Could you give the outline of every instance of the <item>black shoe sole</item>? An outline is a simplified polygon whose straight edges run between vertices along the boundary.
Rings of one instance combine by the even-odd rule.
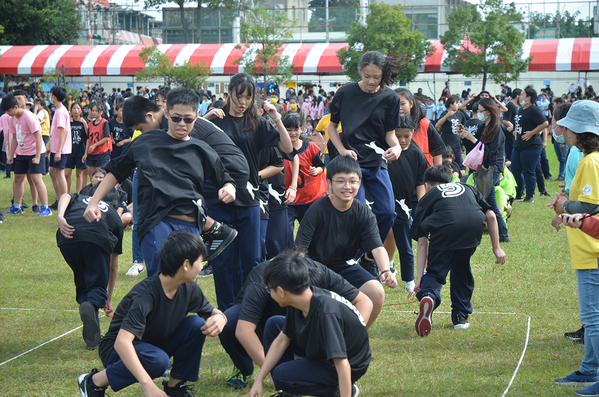
[[[210,261],[212,260],[222,253],[233,241],[237,236],[238,234],[237,230],[233,229],[231,229],[235,232],[229,235],[219,246],[219,247],[205,258],[204,257],[204,261]]]
[[[82,334],[88,350],[93,350],[97,349],[101,338],[100,329],[96,319],[96,312],[94,307],[90,302],[85,302],[80,305],[79,312],[80,316],[83,326]]]

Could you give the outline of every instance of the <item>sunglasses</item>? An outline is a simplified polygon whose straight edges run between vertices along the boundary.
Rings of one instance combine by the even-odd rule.
[[[175,116],[170,116],[170,118],[173,122],[178,123],[182,120],[187,124],[191,124],[196,120],[195,116],[194,118],[186,118]]]

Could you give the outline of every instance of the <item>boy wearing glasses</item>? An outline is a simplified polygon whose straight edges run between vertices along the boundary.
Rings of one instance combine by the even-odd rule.
[[[287,307],[287,314],[284,320],[279,315],[267,320],[264,335],[264,344],[267,354],[261,369],[249,393],[250,397],[261,396],[263,381],[269,373],[277,390],[282,390],[282,395],[301,395],[353,397],[359,395],[359,389],[353,384],[365,374],[372,358],[366,325],[359,311],[348,301],[336,293],[310,285],[310,272],[306,259],[298,255],[283,255],[275,258],[264,267],[263,280],[273,300],[283,307]]]
[[[223,233],[227,232],[226,226],[206,216],[203,189],[205,179],[211,179],[218,190],[218,198],[225,203],[234,202],[236,191],[234,181],[228,173],[216,152],[205,142],[188,137],[196,120],[199,99],[193,90],[182,88],[170,90],[167,100],[167,114],[169,128],[166,134],[161,130],[148,131],[134,140],[121,156],[113,160],[104,167],[107,174],[92,198],[84,215],[90,223],[99,218],[98,202],[119,182],[123,182],[137,166],[139,211],[138,226],[138,234],[149,277],[159,271],[157,257],[162,243],[174,230],[185,229],[198,236],[202,232],[214,239],[222,239]]]
[[[388,258],[380,238],[375,215],[366,205],[355,199],[361,183],[361,169],[359,163],[348,157],[339,156],[330,162],[327,171],[327,179],[329,195],[314,202],[305,215],[299,228],[295,242],[296,246],[306,249],[309,257],[325,265],[342,276],[351,284],[369,297],[374,304],[371,316],[367,324],[368,328],[375,321],[382,308],[384,302],[385,292],[378,280],[361,266],[354,266],[358,262],[354,259],[359,249],[365,252],[371,252],[380,270],[380,279],[387,287],[394,288],[398,285],[395,276],[390,270]]]

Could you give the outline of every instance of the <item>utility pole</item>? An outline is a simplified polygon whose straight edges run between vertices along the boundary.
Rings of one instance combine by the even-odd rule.
[[[329,41],[329,0],[325,0],[325,14],[326,32],[326,42],[328,45]]]

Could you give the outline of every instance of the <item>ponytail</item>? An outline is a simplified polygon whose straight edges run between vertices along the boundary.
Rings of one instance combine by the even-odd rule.
[[[388,86],[394,83],[399,73],[398,58],[395,56],[390,55],[386,56],[377,51],[369,51],[364,53],[359,63],[359,70],[361,70],[365,67],[372,64],[381,69],[383,73],[380,85],[383,90]]]

